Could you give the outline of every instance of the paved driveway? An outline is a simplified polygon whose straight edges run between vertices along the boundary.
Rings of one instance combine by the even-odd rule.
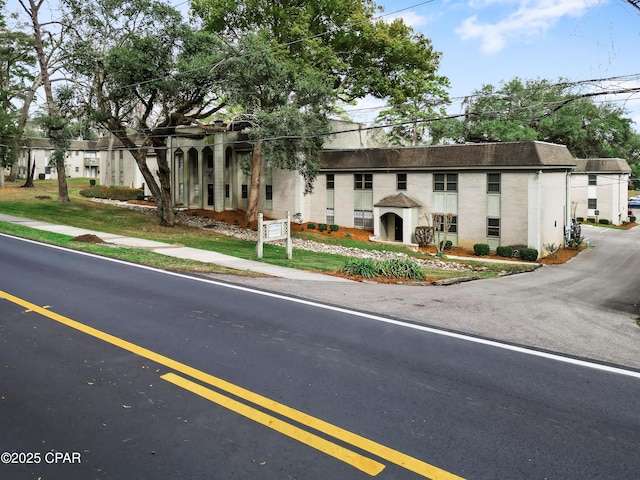
[[[371,284],[331,284],[327,282],[297,282],[281,279],[258,279],[226,277],[229,281],[389,316],[500,340],[640,369],[640,328],[636,322],[640,315],[640,226],[628,231],[583,226],[583,236],[589,240],[591,247],[566,264],[544,267],[530,273],[440,287],[429,287]]]

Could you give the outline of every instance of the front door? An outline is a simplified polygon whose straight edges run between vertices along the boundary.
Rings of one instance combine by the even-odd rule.
[[[403,221],[402,217],[395,215],[395,231],[394,240],[396,241],[403,242]]]

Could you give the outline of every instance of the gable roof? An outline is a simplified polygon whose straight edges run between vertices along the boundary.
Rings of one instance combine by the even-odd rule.
[[[529,169],[572,168],[577,164],[566,146],[536,141],[520,142],[487,143],[456,145],[447,145],[389,148],[354,149],[346,150],[323,150],[320,154],[321,170],[405,170],[490,169]]]
[[[576,167],[574,171],[576,173],[630,173],[631,169],[627,162],[623,159],[617,158],[596,158],[592,159],[576,159]]]
[[[404,193],[401,192],[397,194],[385,197],[374,205],[376,207],[384,207],[407,208],[421,207],[419,203],[412,199]]]

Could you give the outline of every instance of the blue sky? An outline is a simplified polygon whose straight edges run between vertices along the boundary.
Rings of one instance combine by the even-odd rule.
[[[485,84],[497,85],[512,78],[556,80],[560,77],[575,81],[623,76],[632,76],[626,83],[598,83],[605,87],[640,87],[640,63],[638,52],[640,45],[640,12],[623,0],[437,0],[433,1],[407,0],[378,0],[378,4],[383,6],[390,17],[401,17],[417,31],[431,39],[434,49],[442,53],[439,73],[448,77],[451,82],[450,96],[457,97],[468,95]],[[630,110],[629,117],[635,121],[635,129],[640,132],[640,94],[615,97],[617,104]],[[452,105],[450,113],[459,113],[460,105]],[[358,116],[371,117],[371,111]],[[368,101],[369,106],[376,104]]]
[[[418,32],[431,39],[434,49],[442,53],[439,74],[447,76],[451,82],[450,95],[453,99],[465,97],[486,84],[497,85],[512,78],[557,80],[562,77],[574,81],[626,76],[630,78],[624,82],[598,82],[597,86],[604,88],[640,87],[640,63],[637,52],[640,46],[640,12],[623,0],[377,0],[377,4],[383,7],[387,18],[401,17]],[[348,112],[355,121],[367,122],[373,120],[382,106],[382,102],[366,99]],[[634,120],[634,128],[640,132],[640,93],[609,98],[629,111],[628,116]],[[171,4],[184,11],[188,8],[188,0],[168,0]],[[20,9],[17,0],[7,0],[8,11]],[[450,113],[459,113],[462,109],[457,101],[450,108]],[[50,0],[49,6],[55,8],[58,0]],[[606,97],[594,97],[596,102]]]

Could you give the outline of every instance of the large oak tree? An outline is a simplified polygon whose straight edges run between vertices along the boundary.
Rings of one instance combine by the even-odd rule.
[[[553,82],[544,79],[523,81],[516,78],[497,87],[485,85],[468,97],[465,114],[461,117],[432,122],[430,131],[433,143],[495,142],[506,141],[538,140],[566,145],[573,155],[580,158],[609,157],[626,157],[627,150],[626,146],[632,135],[631,119],[625,117],[625,110],[607,102],[595,103],[594,98],[575,91],[575,85],[565,81]]]
[[[210,30],[237,44],[242,44],[248,36],[261,39],[272,56],[283,64],[290,77],[272,74],[266,79],[263,75],[247,76],[233,86],[237,89],[254,92],[268,83],[269,89],[279,91],[277,102],[254,102],[249,113],[257,120],[253,134],[256,145],[252,159],[252,174],[247,220],[254,221],[257,214],[257,190],[260,185],[257,176],[263,157],[273,164],[282,163],[283,155],[274,161],[274,154],[288,150],[288,146],[278,141],[282,136],[299,137],[306,131],[311,136],[320,116],[328,114],[339,102],[349,102],[371,95],[377,98],[406,98],[411,96],[418,77],[422,86],[430,85],[427,80],[431,80],[440,87],[442,78],[436,75],[440,54],[433,50],[430,40],[417,34],[401,20],[386,22],[377,16],[382,10],[371,0],[321,0],[313,1],[287,0],[275,2],[268,0],[193,0],[192,8]],[[305,157],[293,160],[294,153],[286,154],[290,168],[299,170],[305,177],[309,189],[318,169],[317,147],[297,154]],[[324,139],[325,130],[321,129],[315,142],[306,143],[317,146]],[[246,109],[246,97],[238,97],[237,105]],[[317,97],[309,96],[311,83],[318,92]],[[253,100],[265,97],[260,93]]]
[[[196,30],[186,23],[179,12],[165,3],[153,0],[99,0],[92,2],[81,0],[61,0],[70,32],[66,44],[68,58],[67,69],[72,75],[76,86],[83,94],[86,111],[131,152],[157,204],[162,226],[172,226],[176,224],[171,193],[171,171],[167,154],[167,139],[179,125],[196,123],[218,111],[223,104],[219,96],[220,63],[225,56],[224,47],[216,36]],[[158,182],[147,162],[147,154],[150,149],[154,150],[158,165]]]

